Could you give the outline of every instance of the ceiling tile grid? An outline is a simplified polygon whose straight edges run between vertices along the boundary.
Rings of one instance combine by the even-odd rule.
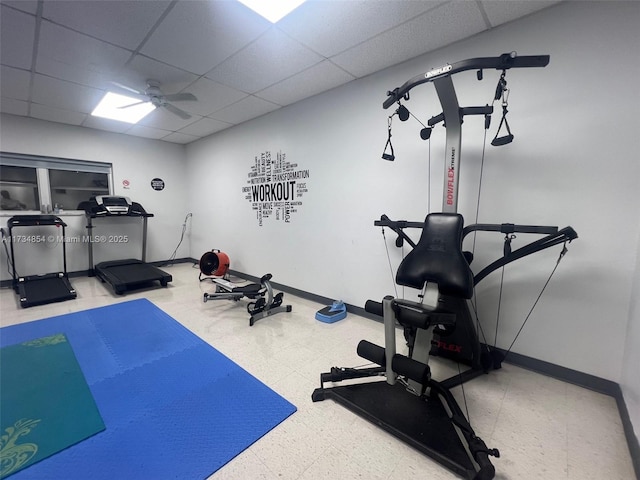
[[[96,74],[108,74],[118,71],[123,68],[131,55],[129,51],[43,20],[40,25],[38,50],[36,62],[36,72],[64,80],[89,86],[96,86],[95,79]]]
[[[34,42],[35,42],[35,30],[36,22],[34,16],[3,6],[0,10],[0,61],[2,65],[15,67],[29,70],[31,68]]]
[[[105,0],[79,1],[57,0],[43,2],[43,8],[42,17],[54,23],[65,26],[73,30],[112,44],[133,50],[143,41],[148,32],[160,18],[171,2],[167,0],[141,1],[123,0],[113,1]]]
[[[250,95],[227,107],[211,114],[207,117],[234,125],[236,125],[279,109],[280,106],[257,97]]]
[[[254,93],[285,79],[323,60],[323,58],[319,55],[288,36],[276,28],[272,28],[257,40],[210,71],[206,77],[248,93]]]
[[[506,1],[502,0],[309,0],[274,25],[235,0],[39,0],[0,0],[0,112],[181,144],[186,144],[404,61],[553,5],[557,0]],[[137,125],[95,118],[89,114],[108,90],[123,94],[131,90],[144,93],[150,80],[156,80],[163,95],[191,92],[198,100],[171,103],[190,117],[185,119],[160,106]]]
[[[269,28],[270,23],[236,1],[181,1],[176,4],[141,49],[141,53],[199,75],[203,75],[230,56],[254,40]]]
[[[372,39],[333,57],[332,61],[357,77],[361,77],[413,58],[427,51],[432,51],[451,43],[469,37],[486,29],[486,24],[476,2],[449,2],[377,36]]]
[[[30,113],[32,117],[53,122],[68,124],[79,126],[83,125],[84,120],[87,118],[87,114],[78,112],[35,103],[31,103],[30,108]]]
[[[285,106],[331,89],[355,79],[356,77],[348,73],[328,60],[325,60],[316,64],[308,69],[283,80],[267,88],[258,92],[256,96],[279,105]]]
[[[24,116],[28,116],[29,110],[29,102],[10,98],[0,97],[0,112],[1,112],[13,115]]]
[[[29,95],[29,89],[30,73],[27,71],[2,65],[0,68],[0,95],[3,97],[20,100],[28,101]]]
[[[158,129],[152,127],[148,127],[143,125],[134,125],[125,132],[129,135],[153,139],[161,139],[172,133],[172,132],[166,130]]]
[[[352,0],[350,1],[307,1],[278,23],[278,28],[320,54],[328,58],[360,44],[417,16],[446,2],[442,1],[414,1],[398,0],[386,1]]]

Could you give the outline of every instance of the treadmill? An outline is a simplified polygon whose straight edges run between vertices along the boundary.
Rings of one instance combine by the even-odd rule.
[[[86,202],[82,202],[78,208],[85,211],[88,234],[92,240],[94,237],[92,233],[94,219],[107,219],[126,216],[141,218],[143,227],[142,248],[141,260],[131,258],[120,260],[106,261],[93,265],[93,241],[89,242],[88,252],[89,256],[90,276],[96,276],[111,286],[116,294],[121,295],[128,291],[153,285],[157,282],[165,288],[172,279],[171,275],[156,267],[146,263],[147,220],[155,215],[146,212],[139,203],[133,202],[127,197],[119,196],[96,196]]]
[[[20,297],[20,304],[22,308],[75,299],[77,296],[76,291],[71,285],[68,278],[66,262],[66,238],[65,231],[66,225],[61,218],[51,215],[20,215],[11,217],[8,221],[8,229],[11,249],[12,285],[15,291]],[[22,236],[14,236],[13,229],[17,227],[33,227],[36,226],[53,226],[62,228],[62,237],[63,271],[61,272],[21,277],[17,275],[15,260],[14,240]],[[40,235],[27,235],[24,239],[32,239],[35,243],[43,242],[49,238]]]

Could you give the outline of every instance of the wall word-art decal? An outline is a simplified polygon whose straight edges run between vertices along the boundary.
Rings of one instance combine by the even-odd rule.
[[[286,160],[286,153],[278,152],[273,157],[269,150],[256,156],[247,176],[247,185],[242,188],[242,192],[250,203],[255,213],[260,227],[265,219],[270,218],[286,223],[290,223],[292,217],[302,204],[301,198],[308,191],[307,184],[309,169],[300,169],[297,163],[292,163]]]

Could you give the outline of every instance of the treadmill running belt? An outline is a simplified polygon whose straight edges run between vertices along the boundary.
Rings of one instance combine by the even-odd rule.
[[[156,279],[156,275],[155,271],[148,268],[148,265],[140,264],[133,264],[131,265],[117,266],[107,267],[106,269],[111,275],[120,279],[122,283],[139,283],[152,281]]]
[[[140,287],[159,280],[161,285],[166,287],[168,282],[172,281],[172,276],[156,267],[138,260],[132,259],[126,260],[122,260],[102,262],[95,266],[95,271],[98,276],[113,287],[116,294],[120,294],[129,289]]]
[[[24,281],[19,283],[19,290],[21,306],[26,307],[46,304],[54,302],[68,300],[76,298],[77,294],[65,277],[61,277],[57,276],[43,276],[42,278],[30,277]]]

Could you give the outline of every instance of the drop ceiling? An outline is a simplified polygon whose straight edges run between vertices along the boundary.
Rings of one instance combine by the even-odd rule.
[[[66,124],[185,144],[276,110],[280,108],[547,7],[556,1],[454,0],[310,0],[274,25],[235,0],[191,0],[117,1],[1,0],[0,112]],[[94,117],[89,114],[108,90],[126,94],[115,82],[143,92],[148,79],[159,80],[163,94],[190,92],[199,100],[174,103],[192,116],[185,120],[160,107],[135,125]]]

